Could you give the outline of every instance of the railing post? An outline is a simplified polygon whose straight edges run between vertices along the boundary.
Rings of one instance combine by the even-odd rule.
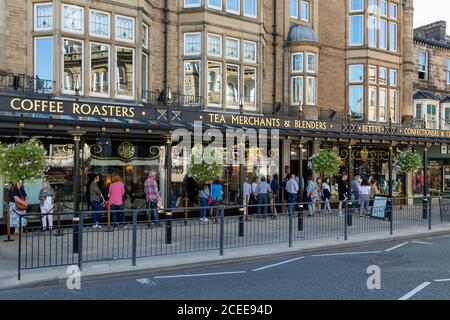
[[[244,237],[244,216],[245,208],[239,208],[240,213],[239,218],[239,225],[238,236],[240,237]]]
[[[15,240],[13,239],[11,239],[10,220],[10,208],[9,204],[7,204],[5,205],[6,219],[7,237],[7,239],[3,241],[6,242],[11,242]]]
[[[23,215],[19,214],[19,240],[18,257],[18,280],[21,280],[21,254],[22,244],[21,246],[22,240],[22,231],[21,233],[22,225],[22,216]]]
[[[393,223],[394,207],[394,203],[392,197],[390,201],[389,212],[390,229],[390,235],[393,235]]]
[[[220,255],[223,256],[224,252],[224,209],[222,205],[220,208]]]
[[[432,203],[432,198],[430,195],[428,198],[428,229],[431,230],[432,228],[432,211],[431,213],[432,207],[431,208]]]
[[[348,240],[348,230],[347,228],[348,224],[349,208],[348,201],[346,201],[345,204],[345,208],[344,225],[344,240]]]
[[[293,238],[293,219],[292,214],[293,213],[289,212],[289,248],[293,247],[292,246]]]
[[[132,244],[132,266],[136,266],[136,260],[137,236],[137,210],[134,210],[133,215],[133,225]]]
[[[298,221],[298,231],[303,231],[304,227],[304,223],[302,222],[304,222],[303,213],[303,205],[301,202],[299,206]]]
[[[166,215],[166,244],[172,244],[172,212],[167,212]]]
[[[61,230],[61,218],[60,220],[61,210],[62,210],[61,207],[62,207],[60,202],[57,202],[56,206],[57,216],[57,233],[56,231],[55,236],[60,236],[62,235]]]
[[[184,224],[187,225],[188,211],[188,203],[189,199],[186,197],[184,199],[184,213],[185,217]]]
[[[80,270],[82,270],[82,266],[83,246],[83,232],[84,216],[83,212],[80,212],[79,217],[78,239],[78,265]]]

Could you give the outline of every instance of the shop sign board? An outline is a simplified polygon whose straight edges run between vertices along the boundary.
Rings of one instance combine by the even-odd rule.
[[[386,216],[386,211],[388,202],[388,198],[387,197],[379,196],[375,196],[373,203],[373,205],[371,215],[373,217],[379,218],[383,218],[383,220]]]

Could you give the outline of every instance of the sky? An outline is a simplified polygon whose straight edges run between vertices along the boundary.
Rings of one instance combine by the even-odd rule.
[[[447,34],[450,35],[450,0],[414,0],[414,26],[415,28],[426,24],[441,20],[447,20]]]

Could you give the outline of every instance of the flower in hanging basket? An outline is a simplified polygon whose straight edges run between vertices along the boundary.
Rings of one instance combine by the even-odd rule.
[[[337,174],[339,171],[341,162],[341,158],[334,152],[330,150],[323,150],[318,153],[313,155],[309,160],[308,165],[312,170],[324,176],[331,176]]]
[[[414,151],[408,151],[397,154],[394,160],[394,169],[395,169],[404,173],[413,172],[417,170],[421,167],[422,163],[422,159],[421,155]]]

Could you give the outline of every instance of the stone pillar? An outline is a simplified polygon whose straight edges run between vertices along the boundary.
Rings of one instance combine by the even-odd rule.
[[[73,178],[74,200],[74,212],[78,212],[80,208],[80,171],[80,141],[85,132],[77,130],[68,132],[73,136],[74,146],[74,155]]]
[[[320,145],[321,141],[314,139],[312,143],[312,155],[318,154],[320,151]],[[315,181],[320,175],[319,173],[313,172],[313,177]],[[308,178],[307,176],[306,178]]]
[[[402,55],[402,65],[401,76],[402,92],[400,104],[400,111],[401,121],[407,125],[412,122],[413,114],[413,84],[416,73],[415,66],[415,59],[413,43],[413,23],[414,13],[413,0],[407,0],[405,4],[402,6],[403,10],[403,22],[401,36],[402,41],[401,45]]]
[[[165,166],[166,170],[165,171],[166,175],[164,193],[164,207],[167,208],[171,208],[172,206],[170,196],[171,185],[172,165],[172,139],[171,135],[166,136],[165,153]]]

